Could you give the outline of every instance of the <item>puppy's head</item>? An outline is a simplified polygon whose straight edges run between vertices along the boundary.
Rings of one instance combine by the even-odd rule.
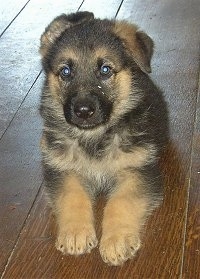
[[[113,123],[137,105],[141,97],[141,93],[137,86],[137,80],[140,76],[150,72],[150,62],[153,50],[153,42],[146,34],[138,30],[137,26],[121,21],[94,19],[93,13],[85,12],[78,12],[78,13],[67,15],[62,15],[55,19],[46,29],[41,38],[40,52],[42,56],[43,67],[47,78],[46,82],[51,100],[62,108],[62,117],[66,120],[67,124],[74,125],[81,129],[92,129],[98,126]]]

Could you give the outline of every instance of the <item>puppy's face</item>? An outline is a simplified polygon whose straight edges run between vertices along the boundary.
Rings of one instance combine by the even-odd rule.
[[[134,86],[133,72],[149,72],[150,68],[149,64],[152,51],[148,45],[153,41],[142,32],[138,33],[145,37],[146,41],[136,36],[137,27],[123,22],[118,22],[94,19],[91,13],[84,12],[66,16],[59,17],[52,22],[46,30],[41,39],[41,52],[43,56],[43,66],[47,76],[47,82],[52,98],[62,106],[63,116],[68,124],[76,126],[81,129],[91,129],[117,119],[123,114],[136,105],[141,96]]]
[[[115,104],[121,92],[119,92],[122,80],[120,80],[121,75],[124,75],[129,84],[131,81],[131,77],[129,72],[120,61],[119,56],[115,48],[111,49],[104,45],[103,38],[98,38],[98,42],[94,42],[93,37],[94,34],[88,34],[88,38],[85,38],[80,28],[75,34],[75,37],[80,31],[80,42],[73,42],[73,38],[66,32],[60,44],[55,50],[55,54],[51,61],[51,70],[48,76],[49,86],[55,97],[58,96],[63,106],[63,111],[66,121],[71,124],[77,126],[82,129],[89,129],[105,123],[110,119],[111,114],[115,108]],[[63,44],[63,40],[67,40],[69,37],[68,44]],[[127,83],[123,85],[127,87]]]

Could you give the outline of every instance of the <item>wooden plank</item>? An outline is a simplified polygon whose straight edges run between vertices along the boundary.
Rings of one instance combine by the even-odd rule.
[[[38,51],[39,41],[41,34],[52,19],[63,12],[71,12],[77,10],[82,1],[75,2],[71,1],[66,2],[65,0],[58,1],[55,6],[55,1],[51,0],[50,1],[46,0],[43,1],[35,0],[30,2],[24,10],[20,14],[6,32],[2,35],[0,42],[0,93],[0,138],[6,130],[9,124],[34,81],[41,69]]]
[[[2,37],[0,42],[1,46],[0,51],[0,77],[1,81],[0,88],[1,95],[0,96],[0,136],[3,135],[0,144],[0,227],[0,274],[3,270],[14,246],[36,196],[42,181],[42,177],[40,164],[39,139],[41,132],[41,120],[38,113],[38,109],[39,97],[41,89],[41,80],[36,83],[30,91],[27,90],[32,87],[34,81],[40,71],[40,66],[38,50],[38,45],[40,36],[47,24],[56,16],[63,12],[63,8],[67,12],[76,11],[82,1],[77,3],[69,2],[66,6],[66,1],[60,1],[53,10],[52,8],[53,1],[32,1],[23,11]],[[14,120],[10,122],[14,118]]]
[[[183,264],[183,274],[182,278],[186,279],[189,278],[199,278],[200,270],[200,186],[199,188],[200,182],[200,97],[198,100],[195,127],[193,142],[193,146],[191,170],[190,187],[189,205],[188,210],[187,226],[185,248],[185,252]],[[200,87],[199,89],[199,96],[200,94]]]
[[[165,176],[164,180],[165,186],[165,199],[162,207],[155,211],[144,229],[143,246],[133,261],[129,261],[121,267],[111,267],[103,264],[97,248],[91,254],[75,258],[69,256],[65,257],[54,248],[55,237],[55,224],[48,209],[45,204],[42,192],[39,196],[30,215],[7,267],[3,278],[70,278],[74,279],[85,278],[89,279],[104,278],[170,278],[180,278],[183,247],[183,241],[187,203],[188,182],[190,167],[190,161],[193,127],[196,104],[196,89],[198,70],[198,37],[199,31],[198,0],[189,1],[183,0],[171,1],[134,1],[125,1],[119,13],[120,18],[128,18],[135,21],[151,34],[157,43],[157,50],[153,62],[154,77],[164,90],[169,103],[171,126],[171,131],[173,142],[166,151],[161,162]],[[97,224],[101,218],[103,202],[99,202],[97,210]],[[104,5],[108,5],[105,0]]]
[[[110,0],[106,1],[104,0],[102,1],[86,0],[83,4],[80,9],[82,11],[88,10],[89,11],[94,12],[95,16],[95,17],[104,18],[114,18],[121,4],[122,0]]]
[[[34,86],[34,87],[19,111],[0,143],[0,225],[1,223],[0,232],[0,273],[3,269],[8,257],[14,246],[17,238],[42,182],[42,176],[40,164],[39,139],[41,132],[41,119],[39,118],[38,107],[39,92],[41,84],[41,82]]]
[[[20,12],[28,2],[28,0],[17,0],[19,1],[12,0],[9,0],[5,1],[1,1],[0,10],[0,37],[2,33],[5,30]]]

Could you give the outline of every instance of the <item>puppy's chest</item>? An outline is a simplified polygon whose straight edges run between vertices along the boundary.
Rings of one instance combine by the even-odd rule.
[[[85,146],[77,141],[79,140],[62,142],[62,148],[48,148],[48,146],[43,143],[43,156],[46,163],[57,169],[62,172],[74,172],[79,174],[90,179],[96,178],[100,181],[111,177],[115,177],[119,172],[128,168],[138,168],[142,167],[147,164],[152,162],[156,157],[156,147],[152,144],[146,144],[142,146],[136,146],[124,140],[120,136],[116,135],[102,146],[98,144],[99,148],[91,144],[84,147]]]
[[[130,168],[140,168],[156,160],[157,153],[156,146],[152,144],[147,144],[139,146],[132,145],[127,142],[123,142],[121,138],[117,134],[109,143],[102,148],[99,149],[91,146],[92,152],[88,152],[88,150],[79,145],[77,141],[70,145],[61,163],[64,169],[67,170],[77,172],[89,178],[94,177],[98,178],[99,182],[103,178],[116,177],[120,171]]]
[[[83,145],[78,143],[78,140],[69,146],[67,153],[68,153],[67,160],[67,165],[74,170],[80,171],[88,174],[92,173],[98,175],[108,173],[112,173],[116,172],[121,159],[124,152],[121,150],[119,137],[118,139],[117,135],[113,140],[106,144],[104,143]]]

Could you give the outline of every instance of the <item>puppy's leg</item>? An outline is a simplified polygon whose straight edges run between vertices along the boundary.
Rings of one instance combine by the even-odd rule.
[[[124,174],[119,177],[118,180],[119,185],[108,201],[104,211],[104,215],[102,227],[102,236],[100,244],[100,252],[102,257],[105,262],[114,265],[120,265],[129,258],[131,258],[140,247],[140,240],[139,236],[142,225],[147,214],[149,202],[147,196],[146,198],[142,192],[143,184],[144,183],[140,174],[136,172],[133,174]]]
[[[93,248],[97,245],[97,241],[94,226],[93,220],[92,203],[90,198],[84,189],[81,185],[79,179],[75,176],[69,176],[65,181],[61,190],[55,202],[57,222],[58,222],[58,236],[56,245],[57,249],[64,253],[75,255],[77,255],[90,252],[92,248]]]

